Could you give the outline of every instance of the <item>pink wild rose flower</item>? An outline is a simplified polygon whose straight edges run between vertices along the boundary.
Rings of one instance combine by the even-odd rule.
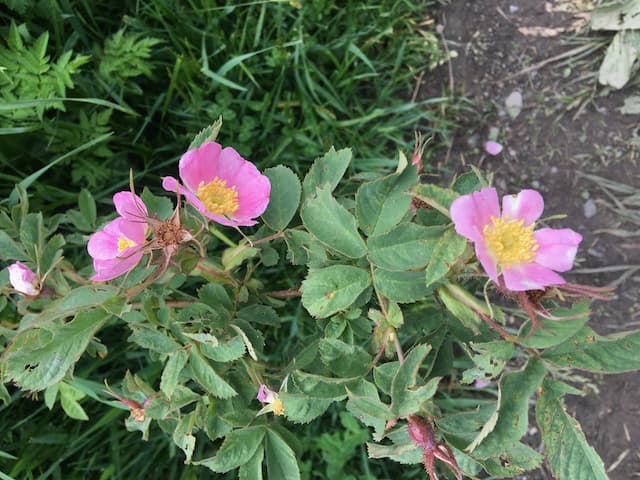
[[[264,384],[261,384],[258,391],[257,400],[261,402],[266,404],[271,407],[271,411],[276,415],[284,415],[284,405],[283,401],[279,398],[279,394],[268,387]]]
[[[250,162],[244,159],[231,147],[222,148],[217,142],[208,142],[195,149],[187,151],[181,158],[179,164],[179,174],[184,186],[172,177],[163,177],[163,189],[184,194],[188,201],[207,218],[226,226],[251,226],[257,223],[254,219],[262,214],[268,205],[271,185],[269,179],[264,175]]]
[[[541,216],[544,206],[542,196],[536,190],[523,190],[516,195],[503,196],[501,213],[496,188],[485,188],[481,190],[458,198],[452,203],[450,211],[457,233],[474,242],[476,254],[485,271],[494,282],[498,283],[498,276],[502,275],[507,289],[512,291],[543,290],[547,286],[564,284],[564,279],[555,272],[564,272],[571,269],[582,236],[571,229],[542,228],[534,231],[534,223]]]
[[[37,296],[40,292],[40,280],[36,274],[29,268],[25,265],[18,261],[8,267],[10,283],[15,290],[23,295],[32,296]]]
[[[91,236],[88,243],[88,251],[92,258],[96,274],[90,279],[96,281],[105,281],[113,279],[135,268],[142,258],[147,234],[147,225],[146,221],[147,209],[140,197],[128,191],[115,193],[113,200],[116,209],[120,216],[109,223],[101,230]]]

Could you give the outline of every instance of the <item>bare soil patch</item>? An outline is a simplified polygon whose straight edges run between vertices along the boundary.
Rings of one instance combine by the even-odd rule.
[[[453,83],[455,95],[470,98],[477,111],[467,116],[442,164],[445,169],[460,171],[465,164],[473,163],[495,173],[495,184],[502,193],[515,193],[523,188],[534,188],[542,192],[546,201],[545,215],[568,214],[567,219],[551,222],[551,226],[572,228],[584,235],[572,281],[598,285],[617,284],[617,299],[606,303],[596,301],[590,326],[603,335],[636,328],[640,325],[640,305],[637,294],[640,281],[640,266],[639,204],[629,200],[629,195],[640,196],[640,168],[637,149],[639,130],[638,117],[620,113],[624,98],[634,92],[628,88],[620,92],[610,92],[597,85],[597,73],[606,38],[574,33],[585,21],[578,11],[588,6],[585,1],[571,0],[548,2],[525,0],[453,0],[442,8],[439,18],[449,50],[457,52],[457,57],[433,73],[434,78],[425,78],[421,97],[440,95]],[[640,373],[589,377],[594,386],[583,398],[568,398],[568,408],[579,420],[588,439],[602,457],[612,480],[628,480],[640,476],[640,425],[639,421]],[[506,112],[505,99],[515,90],[522,94],[523,108],[515,120]],[[504,149],[497,157],[486,154],[483,147],[493,130]],[[530,479],[553,478],[546,468],[522,477]]]

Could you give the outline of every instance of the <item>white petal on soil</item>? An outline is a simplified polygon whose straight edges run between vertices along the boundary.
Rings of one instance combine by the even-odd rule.
[[[522,108],[523,102],[522,94],[518,91],[514,91],[506,98],[505,103],[507,112],[512,119],[515,119],[520,113]]]

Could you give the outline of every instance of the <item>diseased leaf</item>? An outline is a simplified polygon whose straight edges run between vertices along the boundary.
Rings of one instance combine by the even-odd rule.
[[[353,304],[358,298],[371,284],[371,279],[369,274],[366,270],[356,267],[344,265],[336,265],[318,270],[311,270],[301,287],[303,305],[311,315],[320,318],[325,318],[341,310],[345,310]]]
[[[543,363],[536,358],[530,358],[525,368],[521,371],[505,374],[500,381],[500,396],[495,427],[489,432],[482,432],[487,435],[480,443],[476,441],[466,449],[476,458],[484,459],[510,450],[515,447],[521,437],[525,435],[528,425],[528,419],[529,397],[533,394],[540,384],[547,371]]]
[[[640,331],[633,331],[605,336],[600,336],[588,327],[583,327],[578,333],[561,344],[544,352],[542,358],[562,367],[574,368],[599,373],[621,373],[640,369],[640,357],[638,353],[640,346]]]
[[[18,333],[4,352],[2,369],[4,373],[4,381],[12,380],[21,388],[25,390],[40,391],[62,380],[68,372],[72,371],[75,364],[86,349],[93,336],[102,326],[110,316],[101,309],[96,309],[78,313],[73,320],[63,325],[47,325],[40,328],[32,328]]]
[[[576,393],[576,390],[561,382],[546,378],[542,383],[536,408],[536,420],[540,429],[547,459],[554,476],[558,480],[588,479],[593,480],[608,480],[602,461],[594,449],[588,443],[577,421],[567,413],[563,398],[566,393]]]

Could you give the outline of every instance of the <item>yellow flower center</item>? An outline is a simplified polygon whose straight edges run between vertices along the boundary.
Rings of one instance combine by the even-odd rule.
[[[533,235],[533,231],[534,225],[524,226],[524,220],[513,220],[491,217],[492,225],[485,225],[483,232],[483,237],[489,251],[493,256],[501,267],[510,267],[516,264],[523,263],[531,263],[535,257],[538,245]]]
[[[283,415],[284,413],[284,404],[282,400],[278,398],[274,399],[274,400],[272,404],[273,410],[274,415]]]
[[[138,244],[134,241],[126,238],[120,237],[118,239],[118,246],[117,244],[118,253],[120,253],[127,249],[127,248],[136,246]]]
[[[206,210],[211,213],[222,216],[227,216],[236,212],[239,208],[238,197],[238,193],[235,186],[228,188],[226,185],[226,180],[222,180],[216,177],[209,183],[200,182],[196,195],[203,204]]]

